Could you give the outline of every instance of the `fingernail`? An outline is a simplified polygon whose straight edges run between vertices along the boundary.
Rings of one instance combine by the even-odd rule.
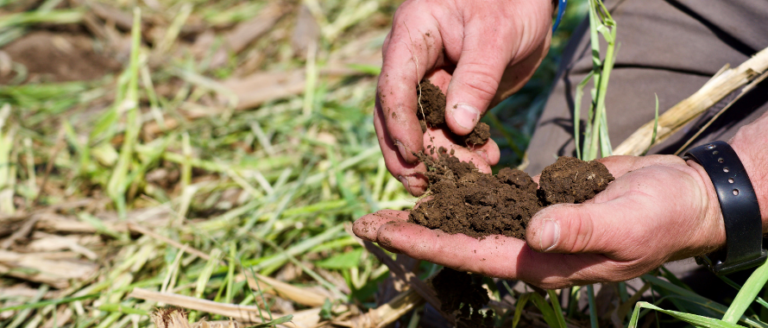
[[[410,187],[409,182],[407,177],[402,176],[398,176],[398,179],[403,185],[407,190],[410,190]]]
[[[400,154],[403,158],[403,159],[407,158],[408,152],[407,154],[407,150],[405,147],[400,141],[396,140],[395,139],[394,143],[397,147]]]
[[[454,118],[459,125],[467,129],[474,129],[475,125],[479,119],[479,111],[473,107],[463,104],[459,104],[454,106],[453,111]]]
[[[559,225],[556,221],[549,219],[544,219],[543,225],[539,237],[540,247],[545,253],[555,247],[559,239],[560,233],[560,229]]]

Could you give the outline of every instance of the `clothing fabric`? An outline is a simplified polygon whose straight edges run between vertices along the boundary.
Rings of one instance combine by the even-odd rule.
[[[614,148],[641,126],[654,118],[655,98],[658,94],[660,114],[694,93],[725,65],[737,66],[768,45],[768,0],[741,0],[727,1],[705,0],[625,0],[621,1],[605,1],[618,25],[617,35],[618,51],[606,96],[606,106],[609,134]],[[525,170],[531,175],[537,174],[559,156],[575,154],[573,138],[573,112],[576,87],[592,69],[588,30],[589,24],[586,19],[576,30],[564,53],[552,93],[538,122],[528,150],[529,165]],[[768,83],[764,83],[742,98],[701,135],[690,147],[714,140],[728,140],[740,127],[753,121],[768,110]],[[716,114],[718,108],[713,108],[661,144],[653,147],[649,153],[672,154]],[[589,92],[591,84],[585,88],[580,117],[586,119],[590,101]]]

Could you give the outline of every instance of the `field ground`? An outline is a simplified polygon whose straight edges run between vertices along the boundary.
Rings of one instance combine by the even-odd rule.
[[[324,326],[373,327],[396,320],[401,327],[431,326],[437,313],[422,310],[424,301],[391,275],[389,265],[406,265],[422,279],[439,269],[431,264],[392,258],[382,251],[367,250],[348,231],[353,219],[376,210],[409,208],[415,201],[385,169],[373,129],[372,114],[381,47],[398,2],[389,0],[268,1],[200,0],[44,0],[0,0],[0,259],[0,327],[133,327],[150,325],[154,308],[169,305],[185,309],[190,321],[235,319],[240,322],[270,322],[284,326]],[[720,308],[692,295],[671,275],[661,270],[662,279],[650,274],[640,292],[621,283],[604,285],[591,308],[585,287],[546,293],[526,286],[489,283],[499,326],[546,326],[559,312],[565,326],[589,326],[590,308],[604,325],[623,325],[641,294],[651,288],[688,312],[710,315]],[[558,55],[572,30],[586,14],[585,1],[570,1],[568,14],[553,40],[553,49],[530,83],[519,93],[493,109],[485,119],[503,151],[502,167],[519,164],[557,66]]]

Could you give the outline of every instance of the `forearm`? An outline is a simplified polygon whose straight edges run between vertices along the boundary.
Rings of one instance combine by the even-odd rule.
[[[768,112],[754,122],[741,128],[729,143],[738,155],[744,166],[755,190],[757,197],[761,213],[763,225],[763,232],[768,232]]]

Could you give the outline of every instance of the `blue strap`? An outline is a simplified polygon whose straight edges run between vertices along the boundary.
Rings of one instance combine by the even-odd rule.
[[[559,1],[558,8],[558,12],[556,20],[553,26],[553,33],[555,32],[560,23],[565,11],[565,9],[567,5],[567,0],[557,0]]]

